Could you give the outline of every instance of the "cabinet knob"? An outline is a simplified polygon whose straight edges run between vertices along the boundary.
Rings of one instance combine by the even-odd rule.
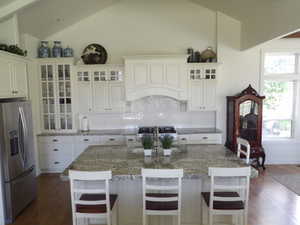
[[[181,140],[186,141],[186,138],[182,138]]]
[[[58,140],[57,139],[53,139],[53,142],[58,142]]]
[[[128,139],[128,141],[132,142],[134,140],[132,139]]]
[[[53,151],[58,152],[56,151],[60,151],[57,149],[53,149]]]
[[[203,137],[204,138],[201,138],[205,140],[209,138],[207,137]]]
[[[108,139],[111,141],[115,141],[115,139],[113,138]]]
[[[58,161],[54,162],[54,164],[60,164],[60,162],[56,162]]]
[[[84,139],[85,142],[89,141],[89,139]]]

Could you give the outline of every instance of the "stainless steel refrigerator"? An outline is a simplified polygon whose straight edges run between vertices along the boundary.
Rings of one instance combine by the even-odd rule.
[[[37,189],[35,169],[34,147],[33,136],[32,115],[30,102],[26,101],[22,101],[18,102],[4,102],[0,103],[0,160],[2,172],[2,186],[4,190],[4,197],[3,195],[6,219],[5,219],[6,223],[12,223],[20,212],[36,198],[37,193]]]

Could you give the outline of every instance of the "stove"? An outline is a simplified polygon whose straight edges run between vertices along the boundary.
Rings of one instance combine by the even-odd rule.
[[[138,130],[138,135],[137,133],[138,138],[142,138],[143,135],[151,135],[155,136],[162,137],[166,135],[172,136],[176,142],[177,138],[177,132],[174,126],[158,126],[160,127],[155,126],[151,127],[150,126],[148,127],[139,127]]]

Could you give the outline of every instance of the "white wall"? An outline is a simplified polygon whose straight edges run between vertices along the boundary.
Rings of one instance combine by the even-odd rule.
[[[162,1],[158,0],[147,1],[143,0],[123,0],[75,24],[58,33],[52,35],[47,38],[49,40],[59,40],[63,41],[64,46],[69,45],[74,48],[76,57],[80,57],[83,50],[88,44],[95,43],[99,43],[105,47],[109,55],[108,63],[122,63],[122,57],[127,55],[146,54],[175,53],[185,53],[188,47],[192,47],[199,50],[203,50],[209,46],[215,46],[215,39],[216,35],[215,26],[216,20],[215,13],[198,5],[185,0],[166,0]]]
[[[3,43],[9,45],[15,44],[19,44],[19,34],[18,19],[16,15],[13,16],[1,22],[0,23],[0,43]]]

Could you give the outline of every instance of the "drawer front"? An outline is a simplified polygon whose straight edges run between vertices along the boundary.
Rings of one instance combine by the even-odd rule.
[[[221,144],[221,134],[193,134],[188,136],[188,144]]]
[[[110,136],[101,136],[101,144],[104,145],[120,145],[125,144],[124,136],[118,135],[114,135]]]
[[[101,137],[99,136],[77,136],[76,138],[76,142],[80,143],[81,144],[101,144]]]
[[[72,155],[73,149],[73,143],[46,143],[43,142],[39,143],[39,152],[42,154],[53,156],[68,155]]]
[[[74,139],[74,136],[41,136],[38,138],[39,142],[48,143],[73,143]]]
[[[62,157],[56,157],[43,154],[41,154],[40,157],[40,168],[42,172],[63,172],[63,170],[69,166],[72,161],[72,157],[71,156],[69,157],[66,156]]]

